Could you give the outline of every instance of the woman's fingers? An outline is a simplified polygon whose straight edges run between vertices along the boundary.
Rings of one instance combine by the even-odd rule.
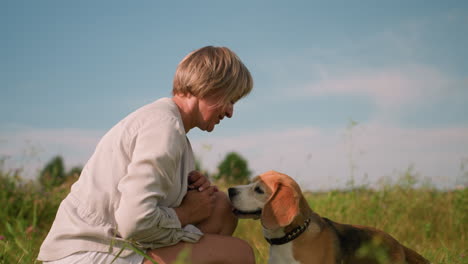
[[[190,172],[188,177],[189,183],[189,189],[197,189],[198,191],[202,191],[209,187],[211,184],[209,180],[208,180],[206,176],[197,171],[194,171]]]
[[[189,184],[192,184],[198,180],[203,176],[200,172],[196,171],[191,171],[188,175],[188,180]]]

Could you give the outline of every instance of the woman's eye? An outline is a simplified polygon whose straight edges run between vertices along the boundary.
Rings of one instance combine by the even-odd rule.
[[[264,192],[261,188],[257,186],[254,190],[256,192],[260,194],[263,194]]]

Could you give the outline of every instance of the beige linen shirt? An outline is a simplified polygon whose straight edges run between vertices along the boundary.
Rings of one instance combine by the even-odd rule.
[[[117,253],[124,247],[121,257],[130,255],[134,252],[124,246],[129,241],[142,249],[162,247],[175,244],[181,241],[197,242],[203,234],[193,225],[182,226],[173,208],[178,207],[187,191],[189,172],[195,169],[194,157],[178,108],[171,98],[162,98],[137,110],[118,123],[101,139],[94,153],[83,169],[79,179],[71,188],[71,192],[61,203],[54,222],[40,249],[38,259],[44,261],[56,260],[80,251],[95,251]]]

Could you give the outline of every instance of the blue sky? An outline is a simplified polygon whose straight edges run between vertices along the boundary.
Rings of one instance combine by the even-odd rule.
[[[245,157],[254,173],[275,169],[291,175],[308,189],[340,188],[353,176],[357,182],[375,182],[383,177],[396,178],[411,166],[415,173],[428,178],[439,187],[452,187],[465,181],[468,163],[468,4],[462,1],[282,1],[188,1],[167,3],[160,1],[48,1],[1,1],[0,6],[0,88],[0,155],[7,157],[7,166],[22,167],[31,174],[54,155],[61,154],[68,166],[85,163],[101,136],[117,122],[135,109],[158,98],[170,96],[173,74],[178,63],[188,52],[206,45],[227,46],[237,53],[251,71],[255,84],[253,92],[235,106],[234,118],[225,121],[211,134],[195,130],[188,133],[195,151],[206,168],[213,171],[228,151],[237,151]],[[350,127],[352,121],[358,122],[356,126]]]

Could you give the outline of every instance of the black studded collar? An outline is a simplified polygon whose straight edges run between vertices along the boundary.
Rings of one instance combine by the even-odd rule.
[[[282,237],[278,238],[266,238],[265,236],[266,241],[271,245],[280,245],[285,244],[295,239],[299,236],[306,230],[309,225],[311,221],[310,217],[309,219],[305,220],[304,224],[294,229],[290,232],[289,232]]]

